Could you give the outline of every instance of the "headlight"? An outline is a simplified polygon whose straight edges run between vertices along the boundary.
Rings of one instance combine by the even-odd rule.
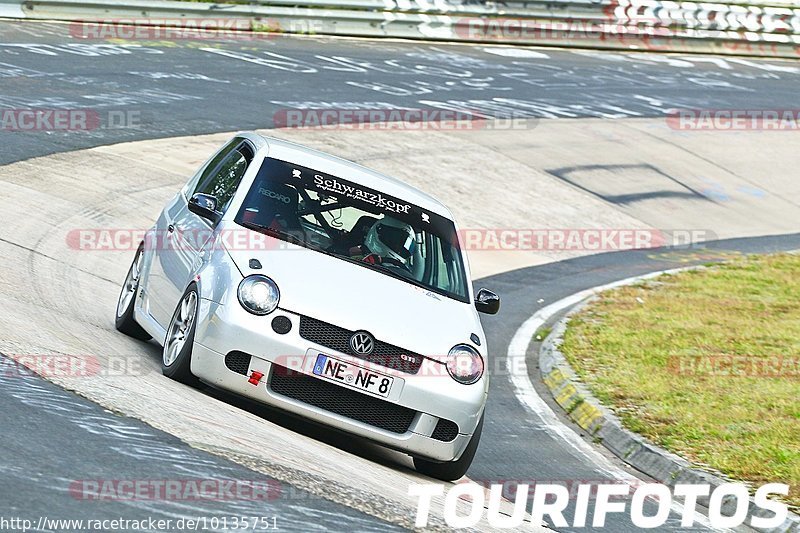
[[[251,275],[243,280],[239,285],[238,290],[238,298],[240,303],[247,311],[257,315],[267,315],[276,309],[278,305],[280,297],[279,289],[273,280],[263,275]]]
[[[477,382],[483,374],[484,370],[484,363],[482,358],[478,352],[470,346],[461,344],[456,346],[451,349],[448,356],[447,367],[449,373],[457,382],[467,385]]]

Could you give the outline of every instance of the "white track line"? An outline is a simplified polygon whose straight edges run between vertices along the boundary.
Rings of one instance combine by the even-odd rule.
[[[683,268],[666,270],[626,279],[584,290],[557,301],[539,310],[522,324],[510,341],[507,354],[507,368],[521,370],[511,373],[510,379],[519,402],[541,420],[541,425],[551,434],[557,435],[576,452],[584,457],[606,474],[615,479],[629,483],[637,483],[639,479],[623,470],[594,448],[577,433],[561,421],[547,403],[539,396],[530,380],[527,369],[526,354],[536,331],[554,315],[580,302],[588,297],[613,288],[629,285],[665,274],[675,273],[697,267]],[[706,516],[696,510],[694,522],[713,530]],[[673,500],[671,507],[674,513],[683,515],[683,506]]]

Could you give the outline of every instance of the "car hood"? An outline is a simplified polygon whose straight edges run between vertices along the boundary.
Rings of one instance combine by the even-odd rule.
[[[276,282],[280,291],[280,309],[318,319],[352,331],[365,330],[380,340],[419,354],[442,360],[454,345],[469,342],[473,333],[484,339],[477,314],[472,305],[454,300],[365,267],[303,247],[281,242],[277,249],[267,251],[227,250],[244,276],[259,274],[267,275]],[[250,259],[256,259],[262,264],[262,269],[251,269]]]

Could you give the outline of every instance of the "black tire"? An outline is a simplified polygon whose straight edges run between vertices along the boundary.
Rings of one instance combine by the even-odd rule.
[[[136,321],[134,315],[134,310],[136,299],[138,294],[141,271],[141,263],[143,252],[143,245],[140,244],[129,270],[120,292],[115,319],[115,326],[117,330],[136,339],[145,341],[151,339],[151,335],[146,332]],[[127,303],[122,302],[124,297],[127,298]]]
[[[196,320],[199,303],[199,295],[196,287],[193,283],[183,294],[171,319],[164,342],[161,365],[163,375],[182,383],[193,386],[198,385],[199,381],[191,372],[192,351],[196,327]],[[167,354],[172,345],[171,336],[179,332],[180,328],[176,323],[179,319],[180,314],[184,311],[183,306],[187,298],[193,298],[193,303],[188,305],[192,307],[192,319],[190,325],[183,332],[183,341],[173,359]]]
[[[413,458],[415,469],[420,473],[442,481],[456,481],[465,475],[472,463],[479,444],[482,431],[484,417],[482,416],[474,433],[461,457],[457,460],[443,463],[438,463],[419,458]]]

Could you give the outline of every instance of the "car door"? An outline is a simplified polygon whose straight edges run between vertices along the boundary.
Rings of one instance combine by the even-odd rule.
[[[197,193],[209,194],[216,198],[220,215],[224,214],[254,156],[254,149],[247,140],[237,138],[222,149],[209,163],[203,172],[185,187],[164,209],[158,223],[161,239],[155,257],[148,292],[149,309],[152,316],[163,327],[167,327],[179,300],[190,281],[190,277],[199,265],[201,250],[216,229],[212,222],[188,211],[188,198]]]

